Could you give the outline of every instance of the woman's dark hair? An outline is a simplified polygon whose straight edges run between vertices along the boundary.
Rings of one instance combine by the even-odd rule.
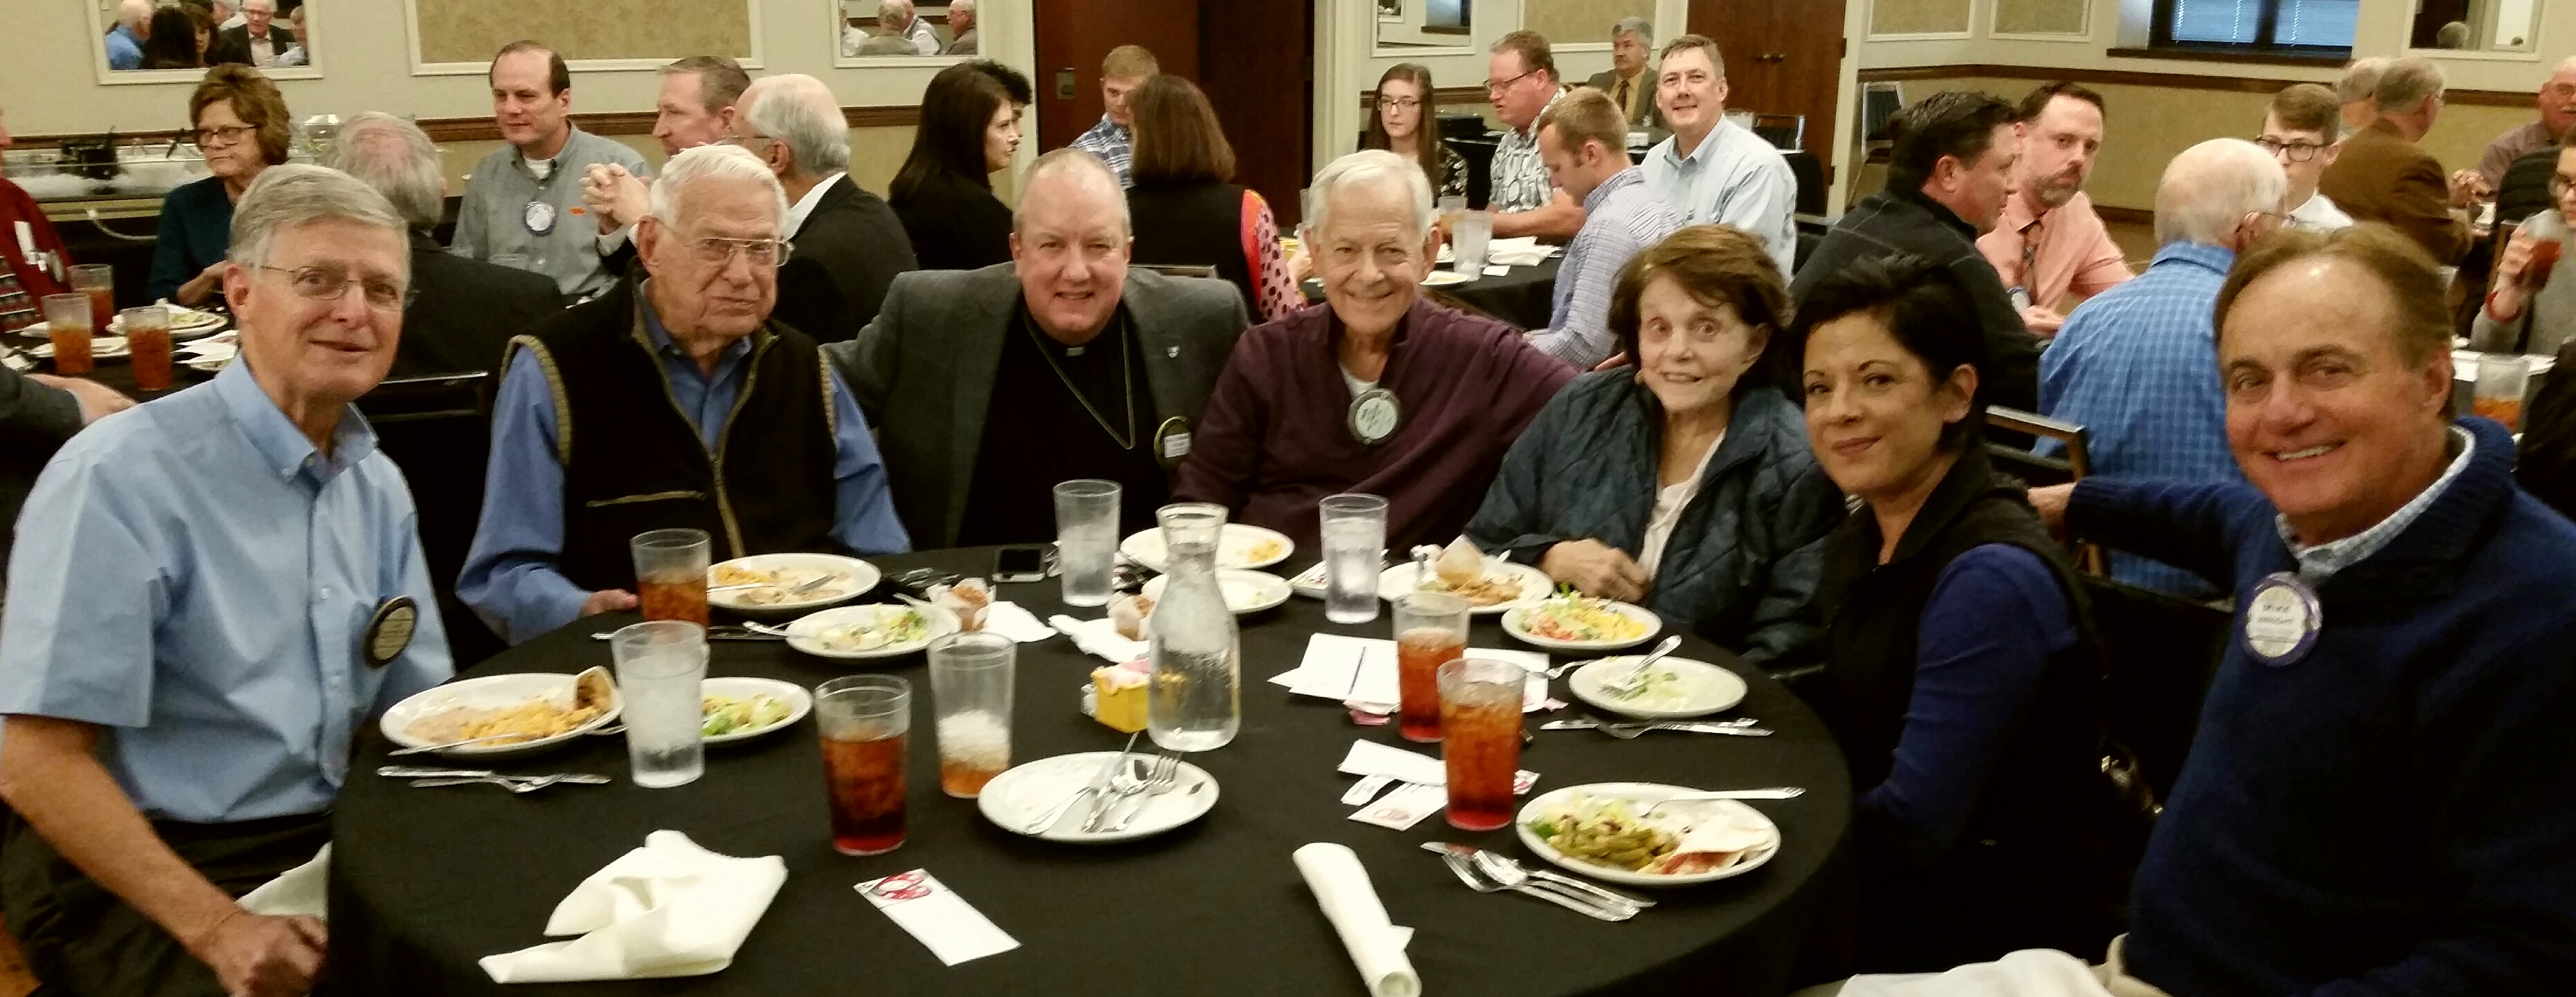
[[[142,43],[140,69],[180,69],[199,68],[201,64],[196,42],[197,21],[187,10],[176,7],[159,7],[149,21],[149,38]]]
[[[1977,318],[1977,310],[1966,289],[1946,267],[1909,254],[1898,254],[1851,263],[1817,281],[1799,302],[1787,334],[1774,349],[1785,384],[1799,386],[1792,394],[1804,405],[1803,353],[1816,327],[1850,315],[1866,313],[1881,323],[1900,346],[1924,364],[1937,384],[1962,365],[1977,369],[1979,383],[1966,419],[1945,425],[1938,440],[1943,450],[1955,452],[1982,436],[1986,394],[1992,381],[1984,332]]]
[[[1361,145],[1362,149],[1383,149],[1409,155],[1420,165],[1435,192],[1442,186],[1445,161],[1442,139],[1437,126],[1434,89],[1430,69],[1418,63],[1402,63],[1390,68],[1383,74],[1371,96],[1371,111]],[[1415,134],[1408,140],[1411,150],[1397,150],[1385,129],[1382,116],[1376,106],[1388,82],[1398,80],[1410,83],[1417,91],[1421,104]]]
[[[1771,354],[1789,304],[1785,283],[1775,261],[1759,238],[1732,227],[1711,224],[1685,227],[1631,258],[1618,275],[1606,322],[1626,356],[1641,364],[1639,299],[1649,283],[1666,276],[1691,297],[1706,306],[1730,305],[1743,323],[1770,335],[1761,354],[1736,384],[1732,394],[1739,399],[1749,391],[1767,385],[1765,360]]]
[[[988,164],[985,158],[985,134],[995,115],[1006,103],[1024,105],[1029,91],[1025,76],[987,60],[952,64],[936,74],[926,88],[920,111],[920,121],[911,151],[888,188],[890,199],[909,199],[922,185],[943,173],[981,188],[990,189]],[[1019,100],[1003,74],[1018,84]]]
[[[1139,86],[1131,98],[1134,126],[1132,177],[1137,185],[1221,183],[1232,179],[1237,162],[1217,115],[1198,86],[1179,75],[1155,74]]]
[[[287,163],[292,135],[290,113],[276,85],[256,68],[236,63],[228,63],[210,68],[192,93],[189,103],[189,128],[195,129],[204,109],[218,102],[227,102],[236,116],[255,129],[253,136],[266,166]]]

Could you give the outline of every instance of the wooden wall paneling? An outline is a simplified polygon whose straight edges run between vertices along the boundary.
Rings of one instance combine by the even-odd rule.
[[[1199,79],[1199,0],[1035,0],[1037,68],[1032,80],[1037,93],[1037,147],[1043,152],[1064,146],[1097,123],[1103,113],[1099,68],[1108,51],[1122,44],[1138,44],[1153,52],[1162,71]],[[1239,3],[1269,5],[1280,0],[1234,0]]]
[[[1314,11],[1311,4],[1236,0],[1201,0],[1199,7],[1199,82],[1218,114],[1237,159],[1236,182],[1257,190],[1270,204],[1283,234],[1289,234],[1303,213],[1298,199],[1307,179],[1312,133]]]

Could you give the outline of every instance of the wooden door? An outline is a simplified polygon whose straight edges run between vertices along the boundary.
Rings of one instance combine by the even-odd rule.
[[[1038,0],[1035,7],[1038,71],[1035,78],[1037,139],[1042,152],[1064,146],[1097,123],[1103,113],[1099,66],[1110,50],[1122,44],[1141,44],[1155,55],[1162,71],[1197,79],[1199,72],[1199,0]]]
[[[1254,189],[1268,201],[1285,236],[1301,218],[1299,195],[1307,181],[1313,116],[1311,76],[1314,21],[1312,4],[1279,0],[1202,0],[1200,11],[1199,83],[1217,112],[1238,162],[1235,182]]]
[[[1688,30],[1716,39],[1725,59],[1729,86],[1728,109],[1770,114],[1805,115],[1803,147],[1817,157],[1829,183],[1833,175],[1833,133],[1841,62],[1845,54],[1841,5],[1818,4],[1812,0],[1690,0]]]

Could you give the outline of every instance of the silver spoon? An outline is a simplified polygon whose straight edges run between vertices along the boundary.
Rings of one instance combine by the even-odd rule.
[[[1679,634],[1672,634],[1663,640],[1649,653],[1639,660],[1628,672],[1616,679],[1604,681],[1601,685],[1603,691],[1615,697],[1625,698],[1642,688],[1643,680],[1649,669],[1680,646],[1681,638]]]

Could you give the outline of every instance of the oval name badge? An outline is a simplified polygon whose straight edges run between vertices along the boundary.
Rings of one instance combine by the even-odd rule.
[[[523,223],[530,232],[537,235],[548,235],[555,226],[556,216],[556,207],[550,203],[540,200],[532,200],[526,204],[523,214]]]
[[[2269,666],[2280,667],[2300,661],[2314,646],[2322,625],[2322,611],[2314,591],[2296,573],[2282,572],[2269,575],[2256,585],[2243,612],[2240,634],[2241,645],[2256,658]]]
[[[406,649],[417,629],[419,613],[416,602],[408,596],[396,596],[381,603],[372,616],[362,636],[362,655],[370,667],[382,668]]]
[[[1395,395],[1385,388],[1375,388],[1357,395],[1351,403],[1347,415],[1348,427],[1356,439],[1366,445],[1374,446],[1383,442],[1393,434],[1401,421],[1401,410]]]

